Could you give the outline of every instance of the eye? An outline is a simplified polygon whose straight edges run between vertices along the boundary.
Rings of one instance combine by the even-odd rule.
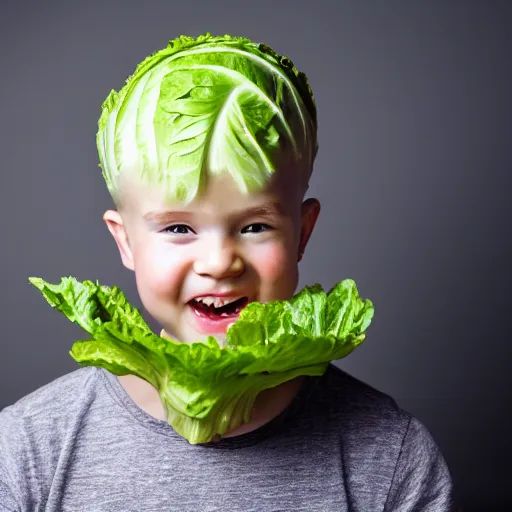
[[[177,234],[182,235],[191,233],[193,231],[187,226],[182,224],[178,224],[176,225],[172,225],[168,227],[163,230],[164,233],[173,234]]]
[[[256,234],[261,233],[270,229],[271,229],[271,227],[265,224],[261,223],[256,223],[248,226],[242,229],[242,233],[249,233]]]

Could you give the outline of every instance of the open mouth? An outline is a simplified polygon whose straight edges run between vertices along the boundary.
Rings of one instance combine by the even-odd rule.
[[[237,317],[242,309],[248,304],[248,297],[243,297],[219,307],[215,307],[213,304],[209,305],[205,304],[204,302],[193,299],[188,303],[191,307],[196,315],[211,320],[223,320],[235,317]]]

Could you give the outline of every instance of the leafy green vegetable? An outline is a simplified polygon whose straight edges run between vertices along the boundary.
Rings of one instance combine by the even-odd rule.
[[[317,148],[315,103],[305,75],[297,71],[289,59],[276,53],[269,47],[243,38],[205,34],[195,39],[183,36],[170,42],[168,46],[145,59],[119,92],[112,91],[104,103],[98,126],[97,143],[101,167],[110,192],[116,196],[116,178],[124,170],[135,171],[140,179],[151,184],[164,184],[171,198],[187,203],[196,197],[207,174],[229,173],[243,192],[259,189],[277,169],[280,157],[286,151],[294,156],[296,168],[309,175]]]
[[[80,365],[102,367],[116,375],[134,374],[151,383],[159,392],[170,425],[192,444],[209,442],[217,433],[221,435],[249,421],[256,396],[260,392],[301,375],[323,375],[330,361],[347,356],[363,341],[374,312],[372,302],[359,297],[355,283],[349,279],[339,282],[327,295],[319,284],[306,287],[290,300],[248,304],[242,311],[239,318],[229,329],[226,336],[226,346],[221,347],[215,338],[209,336],[205,342],[182,343],[155,335],[137,310],[129,304],[123,293],[116,287],[109,288],[90,281],[79,282],[74,277],[64,277],[59,284],[50,284],[39,278],[29,278],[30,282],[40,290],[48,302],[91,335],[93,339],[75,342],[70,353]]]

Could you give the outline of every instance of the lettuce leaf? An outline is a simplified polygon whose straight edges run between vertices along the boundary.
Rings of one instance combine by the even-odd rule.
[[[104,177],[111,193],[116,195],[117,177],[125,170],[137,170],[137,177],[149,184],[165,184],[170,197],[187,204],[197,196],[207,174],[229,173],[242,191],[258,190],[279,167],[283,150],[294,156],[295,167],[309,173],[317,150],[316,109],[311,89],[304,73],[300,73],[286,56],[279,55],[266,45],[227,35],[215,37],[208,33],[196,38],[182,36],[170,42],[168,46],[148,57],[141,63],[119,92],[112,91],[103,104],[97,132],[97,146]]]
[[[118,287],[101,286],[98,282],[86,281],[81,282],[72,277],[64,277],[59,284],[51,284],[34,276],[28,280],[41,291],[47,302],[85,330],[92,338],[73,343],[70,354],[80,365],[103,367],[117,376],[133,374],[147,381],[157,389],[166,412],[167,422],[191,444],[210,442],[213,438],[250,421],[255,399],[262,390],[273,387],[301,375],[321,376],[330,362],[347,356],[364,340],[374,312],[372,301],[360,299],[355,282],[349,279],[340,282],[326,294],[319,284],[305,287],[290,300],[248,304],[226,334],[226,345],[222,347],[212,335],[204,341],[187,344],[161,337],[153,333],[137,309],[131,305]]]

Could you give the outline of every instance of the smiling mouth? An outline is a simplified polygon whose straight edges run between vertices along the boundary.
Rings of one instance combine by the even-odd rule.
[[[188,303],[196,315],[211,320],[224,320],[230,318],[237,317],[241,311],[248,303],[248,297],[243,297],[228,304],[217,308],[212,305],[207,305],[200,301],[193,299]]]

